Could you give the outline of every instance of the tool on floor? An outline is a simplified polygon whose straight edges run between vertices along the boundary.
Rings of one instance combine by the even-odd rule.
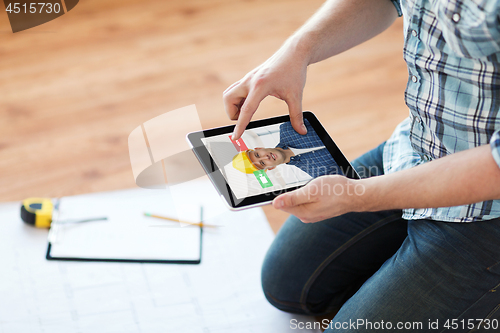
[[[21,216],[22,220],[26,223],[34,226],[38,228],[50,228],[52,221],[54,209],[58,210],[57,209],[50,198],[29,198],[22,201],[21,210]],[[107,217],[96,217],[92,218],[78,219],[74,220],[60,221],[54,222],[58,224],[73,223],[79,223],[86,222],[107,220]]]

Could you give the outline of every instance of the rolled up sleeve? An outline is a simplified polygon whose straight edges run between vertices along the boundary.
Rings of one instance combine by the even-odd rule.
[[[490,141],[490,144],[493,157],[500,169],[500,130],[494,133]]]
[[[402,16],[402,11],[401,7],[400,0],[391,0],[391,1],[396,8],[399,18],[400,17]]]

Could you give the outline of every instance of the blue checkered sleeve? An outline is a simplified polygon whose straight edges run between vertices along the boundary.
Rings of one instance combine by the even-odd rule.
[[[402,11],[401,6],[399,0],[391,0],[391,1],[395,7],[397,11],[399,17],[403,16],[402,15]]]

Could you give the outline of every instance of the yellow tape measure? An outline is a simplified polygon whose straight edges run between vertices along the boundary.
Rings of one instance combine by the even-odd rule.
[[[52,220],[52,215],[54,207],[51,199],[45,198],[29,198],[22,201],[21,212],[21,217],[23,221],[38,228],[50,228]]]
[[[54,209],[58,210],[59,200],[56,198],[56,208],[50,198],[29,198],[22,201],[21,212],[21,217],[23,221],[38,228],[49,228],[51,227]],[[97,221],[104,221],[109,219],[105,215],[100,217],[89,217],[53,222],[58,224],[79,223]]]

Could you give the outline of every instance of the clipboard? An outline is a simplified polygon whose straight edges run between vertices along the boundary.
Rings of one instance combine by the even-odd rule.
[[[98,193],[65,197],[61,198],[56,205],[47,245],[46,260],[96,261],[113,262],[161,263],[192,264],[197,264],[201,263],[202,239],[202,227],[193,225],[183,225],[177,222],[166,221],[144,216],[144,212],[177,218],[178,214],[168,189],[159,190],[137,189],[130,190]],[[186,217],[187,212],[182,212],[183,220],[195,222],[199,222],[199,205],[191,207],[192,217]],[[77,223],[66,223],[70,221],[98,218],[107,216],[107,220],[100,220]]]

